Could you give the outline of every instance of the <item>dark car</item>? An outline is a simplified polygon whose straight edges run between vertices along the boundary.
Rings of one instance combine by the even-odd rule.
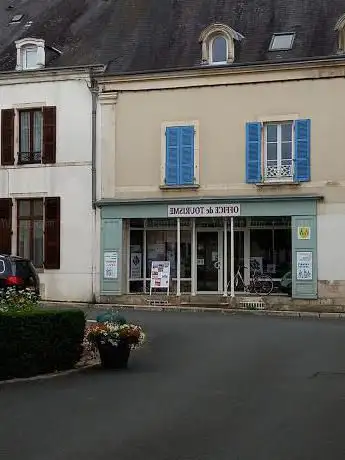
[[[20,289],[24,289],[28,288],[35,292],[36,295],[39,296],[39,288],[40,284],[38,275],[31,261],[18,256],[6,255],[0,255],[0,289],[6,289],[10,287],[14,287]]]

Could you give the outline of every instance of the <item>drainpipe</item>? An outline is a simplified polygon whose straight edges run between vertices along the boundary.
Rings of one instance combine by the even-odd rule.
[[[91,144],[91,153],[92,157],[91,159],[92,199],[93,218],[92,231],[92,303],[96,303],[96,285],[97,281],[96,276],[96,270],[97,266],[96,261],[98,257],[97,246],[98,237],[97,236],[97,216],[96,214],[97,210],[96,206],[97,194],[97,187],[96,189],[97,181],[96,169],[97,149],[97,105],[98,87],[91,75],[91,85],[89,89],[91,93],[92,105],[92,116],[91,137],[92,135]]]
[[[98,88],[96,82],[92,80],[90,89],[92,100],[92,147],[91,145],[92,151],[92,162],[91,166],[92,180],[92,206],[95,211],[96,207],[96,159],[97,125],[97,102]]]

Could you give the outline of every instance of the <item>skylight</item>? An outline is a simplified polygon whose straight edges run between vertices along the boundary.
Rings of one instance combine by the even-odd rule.
[[[290,50],[292,48],[295,36],[295,33],[281,33],[277,34],[274,34],[272,37],[269,49],[269,51],[271,51]]]
[[[17,14],[19,15],[14,15],[11,20],[12,25],[14,23],[19,23],[23,17],[23,14]]]

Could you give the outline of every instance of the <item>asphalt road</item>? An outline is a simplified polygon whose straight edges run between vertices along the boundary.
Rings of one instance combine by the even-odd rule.
[[[214,314],[139,312],[132,311],[126,314],[129,319],[141,322],[148,332],[148,342],[143,349],[132,354],[128,371],[110,371],[94,370],[44,381],[0,386],[0,458],[6,460],[234,460],[343,460],[345,456],[344,424],[345,416],[345,322],[301,319],[283,319],[264,317],[233,317]]]

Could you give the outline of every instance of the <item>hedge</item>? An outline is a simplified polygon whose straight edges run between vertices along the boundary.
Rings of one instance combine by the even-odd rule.
[[[72,369],[81,357],[85,326],[85,314],[79,310],[36,310],[29,312],[14,312],[0,313],[0,380],[18,377],[28,377],[44,373]]]

